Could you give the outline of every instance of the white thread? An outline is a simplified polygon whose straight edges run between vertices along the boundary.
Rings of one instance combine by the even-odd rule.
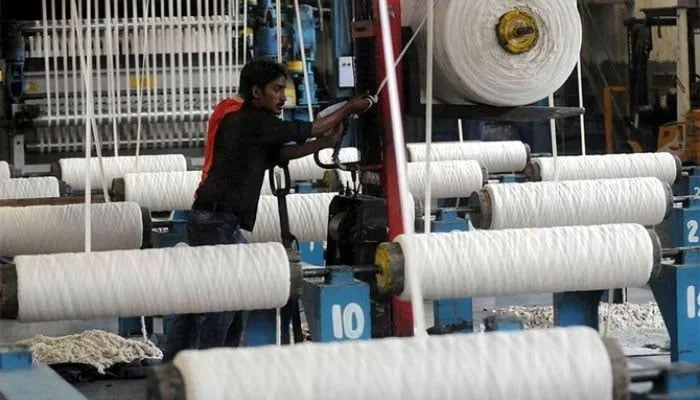
[[[564,226],[573,225],[591,225],[617,223],[635,223],[651,226],[661,223],[671,202],[670,191],[666,191],[667,184],[656,178],[627,178],[625,179],[611,179],[551,182],[534,182],[515,184],[489,184],[485,188],[491,198],[491,229]]]
[[[18,279],[19,320],[29,321],[88,319],[115,316],[157,315],[175,313],[194,313],[239,310],[266,309],[283,306],[288,300],[290,289],[290,275],[288,259],[284,247],[278,243],[184,247],[138,250],[121,250],[108,252],[72,253],[15,257]]]
[[[298,159],[291,160],[288,165],[291,181],[297,181],[318,180],[322,179],[326,170],[318,166],[315,161],[313,155],[309,155]],[[340,161],[344,163],[359,161],[358,149],[351,147],[346,147],[341,149],[339,156]],[[322,149],[319,153],[319,158],[322,163],[331,165],[333,149]]]
[[[441,100],[448,103],[474,102],[502,106],[527,105],[542,99],[559,88],[571,74],[578,60],[582,39],[582,27],[575,1],[525,0],[496,0],[460,1],[438,0],[434,2],[435,22],[435,94]],[[534,17],[538,25],[539,35],[536,45],[530,50],[520,54],[510,54],[500,46],[495,29],[502,15],[513,9],[524,10]],[[402,9],[425,10],[427,0],[413,0],[402,3]],[[415,12],[403,23],[414,27],[420,23],[423,13]],[[422,44],[418,47],[422,66],[425,62],[425,33],[421,33]]]
[[[309,194],[293,194],[286,197],[288,211],[290,231],[300,241],[324,241],[327,237],[328,216],[330,203],[335,194],[329,193],[313,193]],[[244,235],[249,242],[280,242],[281,238],[278,208],[278,201],[276,196],[261,196],[258,205],[256,222],[252,232],[244,231]]]
[[[612,369],[607,351],[596,331],[585,327],[574,327],[520,332],[501,332],[481,334],[459,334],[425,337],[395,338],[329,343],[309,343],[295,346],[183,351],[176,356],[174,364],[183,376],[187,400],[245,399],[338,400],[365,399],[369,400],[390,399],[416,400],[433,399],[519,399],[523,400],[586,399],[612,399]]]
[[[58,180],[54,177],[33,177],[30,178],[0,179],[0,200],[9,199],[47,198],[60,196],[59,185]]]
[[[490,173],[500,173],[521,171],[525,168],[528,157],[527,147],[521,141],[499,141],[489,142],[467,141],[465,142],[437,142],[431,144],[431,160],[436,161],[461,160],[475,160]],[[408,143],[407,148],[409,156],[411,162],[422,161],[426,160],[426,143]]]
[[[472,192],[477,191],[483,186],[484,177],[480,165],[475,161],[440,161],[431,163],[430,171],[431,179],[431,195],[433,199],[460,197],[466,197],[470,196]],[[422,162],[416,162],[407,164],[408,185],[410,193],[414,196],[418,197],[424,194],[424,190],[427,185],[426,172],[426,165]]]
[[[425,299],[454,298],[477,296],[541,293],[582,290],[595,290],[622,287],[643,287],[649,279],[654,261],[654,247],[650,235],[642,225],[628,224],[522,229],[403,235],[395,239],[401,246],[405,259],[404,290],[400,298],[409,299],[411,295],[410,282],[412,269],[418,278]]]
[[[169,154],[171,155],[148,156],[140,156],[138,160],[138,167],[140,172],[154,172],[185,171],[187,168],[187,163],[185,157],[180,154]],[[61,179],[74,189],[79,190],[85,190],[85,185],[84,178],[86,175],[86,167],[84,159],[74,158],[67,158],[59,160],[61,171]],[[103,157],[105,179],[110,189],[114,178],[121,178],[127,173],[136,172],[136,157],[130,156],[122,156],[118,157]],[[91,159],[91,182],[93,186],[98,186],[102,183],[99,174],[98,159]]]
[[[678,167],[672,154],[664,152],[656,153],[619,154],[603,155],[571,156],[558,156],[559,180],[571,180],[617,178],[650,177],[656,177],[667,183],[671,184],[677,179]],[[534,158],[533,163],[539,166],[542,180],[547,181],[554,180],[554,160],[550,158]]]
[[[124,190],[125,200],[137,203],[142,207],[148,208],[150,212],[159,211],[186,210],[191,208],[194,198],[194,194],[199,184],[201,177],[201,171],[180,171],[176,172],[130,173],[124,175]]]
[[[9,164],[5,161],[0,161],[0,179],[7,179],[11,178],[10,168]]]
[[[0,254],[9,256],[23,254],[41,254],[82,251],[84,247],[85,226],[82,224],[85,205],[81,204],[55,206],[3,207],[0,210]],[[92,251],[141,248],[143,232],[141,210],[137,204],[124,202],[122,203],[91,204]]]

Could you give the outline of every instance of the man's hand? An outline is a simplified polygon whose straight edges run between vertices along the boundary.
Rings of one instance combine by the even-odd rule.
[[[341,140],[343,132],[343,124],[341,124],[328,131],[324,134],[323,140],[326,141],[327,145],[326,147],[332,147],[336,143]]]
[[[358,95],[348,100],[348,106],[354,114],[359,114],[365,112],[378,102],[376,96],[368,95]]]

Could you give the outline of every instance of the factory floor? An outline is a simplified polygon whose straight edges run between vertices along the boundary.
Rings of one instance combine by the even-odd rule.
[[[112,332],[117,332],[117,319],[104,319],[89,321],[70,321],[39,323],[21,323],[14,321],[0,320],[0,345],[6,345],[39,334],[51,336],[59,336],[79,332],[90,329],[99,329]],[[76,384],[76,388],[86,397],[91,400],[141,400],[146,398],[146,379],[131,379],[129,380],[103,380]],[[669,363],[669,357],[667,352],[657,349],[649,349],[644,346],[650,341],[659,345],[668,340],[662,332],[655,332],[651,335],[647,334],[637,337],[635,332],[629,332],[619,338],[625,348],[625,352],[628,357],[630,368],[636,369],[653,367]],[[526,295],[499,297],[475,298],[473,304],[475,321],[480,321],[489,314],[490,310],[503,307],[514,306],[534,306],[551,305],[551,295]],[[629,301],[635,303],[645,303],[654,300],[651,291],[644,289],[630,289],[628,293]],[[426,317],[429,327],[432,323],[432,308],[430,304],[426,304]],[[638,386],[634,389],[643,390],[643,386]]]

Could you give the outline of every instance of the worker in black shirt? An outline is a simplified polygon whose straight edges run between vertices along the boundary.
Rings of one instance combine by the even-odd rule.
[[[349,115],[365,112],[373,103],[372,99],[361,96],[354,97],[338,110],[311,123],[302,121],[284,121],[279,118],[286,101],[287,73],[283,66],[269,61],[255,60],[246,64],[240,73],[240,93],[243,102],[237,107],[229,108],[229,112],[218,115],[216,109],[210,120],[209,148],[205,152],[203,175],[188,221],[188,237],[190,246],[245,243],[240,228],[252,231],[255,223],[257,207],[265,172],[279,163],[311,154],[321,149],[334,146],[340,139],[342,123]],[[168,331],[164,361],[170,361],[179,350],[190,348],[202,349],[227,345],[238,345],[243,326],[241,313],[232,311],[199,315],[189,314],[176,315]],[[212,126],[212,121],[220,121],[217,126]],[[297,145],[286,145],[295,141]]]

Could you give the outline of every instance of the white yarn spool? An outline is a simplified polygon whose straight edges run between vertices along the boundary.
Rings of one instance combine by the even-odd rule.
[[[292,181],[312,181],[322,179],[326,170],[318,166],[315,161],[313,155],[309,155],[298,159],[290,160],[288,168],[289,168],[290,177]],[[353,147],[345,147],[340,150],[339,157],[340,161],[344,163],[359,161],[359,154],[357,149]],[[325,164],[331,164],[333,149],[320,149],[319,156],[320,161]]]
[[[83,251],[85,235],[84,212],[84,205],[80,204],[55,206],[3,207],[0,210],[0,254],[8,256],[23,254],[42,254]],[[141,209],[136,203],[124,203],[91,204],[92,251],[141,248],[143,232]]]
[[[15,199],[48,198],[60,196],[59,183],[55,177],[34,177],[30,178],[0,179],[0,200]]]
[[[523,400],[596,399],[612,399],[613,373],[608,353],[597,332],[584,326],[531,331],[384,339],[328,343],[308,343],[294,346],[184,351],[175,356],[174,364],[183,377],[187,400],[258,399],[319,400],[388,399],[416,400],[433,399],[519,399]]]
[[[628,224],[503,230],[402,235],[395,240],[400,244],[405,260],[404,289],[399,298],[410,300],[410,276],[417,276],[425,299],[454,298],[477,296],[489,296],[607,289],[619,287],[643,287],[649,279],[654,263],[654,244],[649,233],[642,225]]]
[[[180,154],[168,154],[170,155],[142,156],[138,156],[138,168],[139,172],[153,172],[186,171],[187,167],[187,163],[185,157]],[[61,179],[74,189],[79,190],[84,190],[86,173],[85,162],[84,158],[67,158],[59,160],[61,171]],[[131,173],[136,172],[136,157],[130,156],[122,156],[118,157],[102,157],[104,168],[104,177],[107,181],[108,188],[111,188],[112,182],[114,178],[122,178],[127,173]],[[99,161],[96,157],[91,160],[91,183],[92,187],[101,187],[101,181]]]
[[[602,179],[607,178],[655,177],[672,185],[677,178],[679,168],[673,155],[666,152],[657,153],[616,154],[604,155],[570,156],[559,156],[557,160],[559,173],[558,180],[562,181],[567,180]],[[554,160],[550,158],[534,158],[533,163],[539,166],[542,181],[551,181],[555,179]]]
[[[7,179],[11,178],[10,168],[8,163],[5,161],[1,161],[0,159],[0,179]]]
[[[431,163],[431,193],[433,199],[461,197],[469,197],[473,191],[477,191],[483,186],[484,178],[481,167],[477,161],[439,161]],[[408,185],[410,193],[414,196],[419,196],[423,195],[427,184],[426,169],[425,163],[421,162],[407,164]]]
[[[463,160],[475,160],[490,173],[501,173],[522,171],[526,166],[529,156],[529,152],[525,144],[519,141],[501,141],[487,142],[470,141],[466,142],[437,142],[431,144],[431,161]],[[406,145],[410,160],[414,162],[427,160],[426,143],[410,143]]]
[[[124,174],[124,189],[125,201],[131,201],[149,209],[150,212],[159,211],[186,210],[191,208],[197,188],[201,179],[202,171],[180,171],[176,172],[134,173]]]
[[[290,291],[290,268],[285,249],[278,243],[183,247],[140,250],[125,250],[106,252],[76,253],[15,257],[18,279],[19,320],[26,321],[86,319],[114,316],[131,316],[261,309],[283,306],[287,301]]]
[[[488,184],[485,189],[491,199],[491,220],[490,229],[564,226],[572,225],[592,225],[618,223],[635,223],[651,226],[661,223],[664,219],[669,207],[672,203],[671,192],[667,184],[656,178],[628,178],[626,179],[612,179],[552,182],[534,182],[515,184]]]
[[[577,63],[582,41],[582,26],[575,1],[525,0],[490,0],[462,1],[438,0],[428,2],[424,0],[413,0],[402,3],[402,10],[406,10],[404,23],[415,28],[421,23],[427,4],[434,4],[435,23],[434,74],[435,94],[441,100],[448,103],[461,103],[472,102],[503,106],[527,105],[542,99],[559,89],[569,76]],[[501,16],[513,9],[523,10],[535,18],[539,32],[537,43],[528,51],[518,54],[507,53],[499,43],[495,29]],[[425,33],[421,32],[421,37],[425,44]],[[424,44],[419,51],[425,53]]]
[[[308,194],[293,194],[286,197],[289,219],[290,231],[300,241],[325,241],[327,237],[328,216],[330,203],[335,194],[331,193],[312,193]],[[261,196],[258,205],[256,222],[252,232],[244,231],[244,235],[249,242],[280,242],[281,238],[277,196]]]

